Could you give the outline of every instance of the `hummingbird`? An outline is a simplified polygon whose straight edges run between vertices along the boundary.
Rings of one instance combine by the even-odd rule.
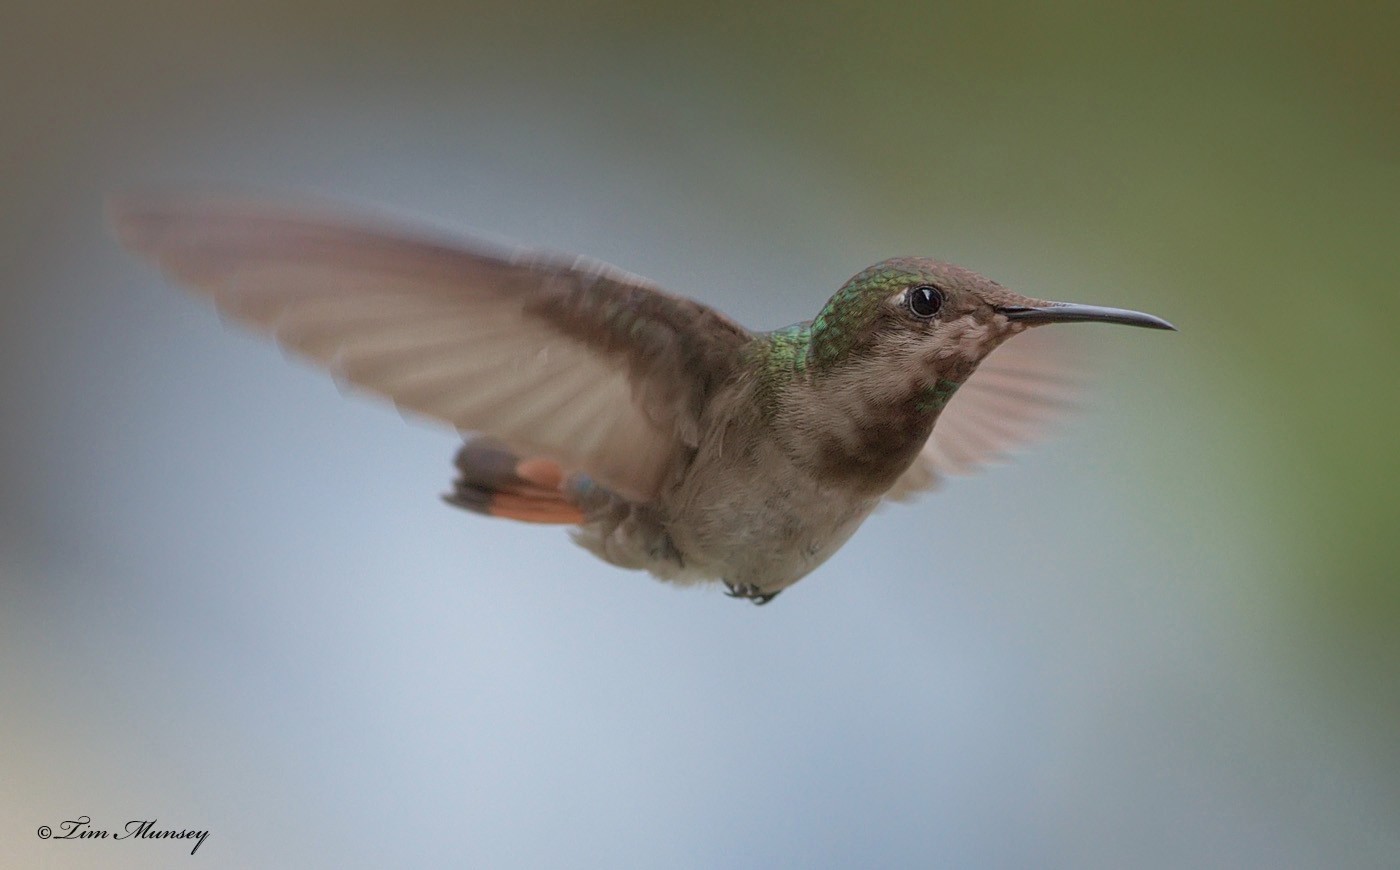
[[[1092,321],[1171,330],[1169,322],[1138,311],[1041,300],[1018,294],[968,269],[928,257],[897,257],[874,264],[847,280],[811,319],[769,332],[749,330],[708,305],[668,292],[644,278],[591,259],[499,246],[336,210],[195,195],[136,195],[112,199],[108,217],[122,245],[159,266],[172,281],[210,298],[228,319],[271,333],[283,347],[329,369],[343,383],[389,399],[404,413],[442,421],[464,434],[447,503],[474,513],[530,523],[572,526],[575,541],[606,562],[680,585],[721,581],[731,596],[763,605],[826,561],[882,502],[906,499],[1028,437],[1031,427],[1063,403],[1063,390],[1036,353],[1014,355],[1015,342],[982,367],[1004,342],[1041,325]]]

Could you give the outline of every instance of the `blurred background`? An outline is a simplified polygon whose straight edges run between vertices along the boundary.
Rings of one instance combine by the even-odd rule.
[[[0,12],[0,848],[8,867],[385,867],[1400,867],[1400,535],[1396,321],[1400,311],[1400,19],[1388,4],[837,4],[244,2],[8,2]],[[741,606],[713,590],[678,590],[598,563],[557,530],[492,522],[443,507],[455,435],[403,420],[238,331],[119,251],[101,225],[104,194],[147,184],[227,187],[381,203],[454,229],[601,257],[766,329],[808,317],[845,278],[880,257],[917,252],[956,260],[1032,295],[1141,308],[1175,321],[1179,335],[1085,326],[1076,331],[1102,375],[1088,410],[1014,462],[877,515],[826,566],[766,609]],[[85,814],[113,831],[132,818],[211,831],[194,859],[183,842],[41,842],[35,829]]]

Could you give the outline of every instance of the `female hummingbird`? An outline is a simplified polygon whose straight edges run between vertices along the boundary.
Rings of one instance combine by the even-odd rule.
[[[135,196],[113,201],[109,215],[123,245],[160,265],[171,279],[211,298],[226,316],[273,333],[280,344],[328,368],[345,382],[391,399],[403,412],[424,415],[473,434],[456,455],[458,475],[447,502],[470,511],[528,522],[573,525],[575,541],[609,563],[682,584],[721,580],[733,596],[764,604],[832,556],[882,500],[901,500],[1028,437],[1030,427],[1062,403],[1063,393],[1037,353],[1013,354],[1014,343],[982,370],[978,365],[1003,342],[1036,325],[1074,321],[1100,321],[1172,330],[1168,322],[1140,312],[1029,299],[960,266],[920,256],[885,260],[853,276],[811,320],[769,333],[750,331],[708,306],[668,293],[645,279],[594,261],[491,247],[476,240],[440,238],[387,223],[255,203],[195,197]]]

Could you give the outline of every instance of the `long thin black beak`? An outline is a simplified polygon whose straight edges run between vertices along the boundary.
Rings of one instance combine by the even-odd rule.
[[[1062,322],[1103,322],[1176,331],[1171,323],[1152,315],[1130,310],[1098,306],[1069,303],[1048,303],[1041,306],[1000,306],[999,311],[1010,319],[1035,324]]]

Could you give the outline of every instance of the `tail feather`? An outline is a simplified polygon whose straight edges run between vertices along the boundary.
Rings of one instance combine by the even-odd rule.
[[[561,489],[565,479],[564,470],[554,461],[541,458],[521,459],[499,442],[484,438],[476,438],[464,444],[454,460],[459,473],[452,491],[442,497],[447,503],[477,513],[541,524],[578,524],[584,521],[584,514],[579,507],[567,499]]]

